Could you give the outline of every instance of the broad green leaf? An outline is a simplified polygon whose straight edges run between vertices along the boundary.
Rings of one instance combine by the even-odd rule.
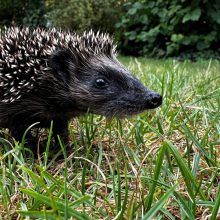
[[[184,23],[191,20],[191,21],[195,21],[199,20],[199,19],[201,15],[201,9],[200,8],[196,8],[196,9],[190,12],[186,13],[187,14],[183,17],[182,22]]]

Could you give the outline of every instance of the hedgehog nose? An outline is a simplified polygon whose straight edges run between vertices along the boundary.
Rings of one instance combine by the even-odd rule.
[[[152,92],[148,95],[147,102],[147,106],[150,108],[155,108],[161,105],[162,103],[162,96],[160,94],[153,92]]]

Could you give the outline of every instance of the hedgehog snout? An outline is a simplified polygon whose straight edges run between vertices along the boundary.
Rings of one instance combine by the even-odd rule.
[[[146,109],[151,109],[159,107],[162,103],[162,96],[159,94],[153,91],[148,92],[150,91],[148,91],[144,98],[145,105]]]

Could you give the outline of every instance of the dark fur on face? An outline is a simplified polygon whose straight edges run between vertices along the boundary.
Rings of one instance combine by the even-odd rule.
[[[137,114],[146,110],[155,108],[162,104],[162,97],[158,94],[144,87],[140,81],[136,78],[122,65],[118,61],[115,57],[109,57],[101,55],[99,56],[91,57],[76,70],[78,73],[75,77],[71,78],[68,84],[70,95],[73,99],[73,101],[82,112],[87,112],[88,110],[93,113],[110,117],[124,117]],[[65,64],[70,66],[69,71],[72,72],[71,68],[75,65],[70,62]]]
[[[62,32],[55,29],[46,31],[39,28],[32,32],[28,29],[11,28],[0,35],[0,47],[1,51],[0,60],[0,126],[9,128],[15,138],[20,139],[27,127],[34,123],[39,121],[41,127],[49,127],[51,119],[54,121],[54,133],[67,135],[67,122],[73,117],[89,112],[109,117],[124,117],[137,114],[145,110],[155,108],[161,105],[162,101],[162,97],[158,94],[148,89],[136,78],[116,59],[115,50],[115,46],[109,35],[90,32],[85,33],[81,36],[74,34]]]

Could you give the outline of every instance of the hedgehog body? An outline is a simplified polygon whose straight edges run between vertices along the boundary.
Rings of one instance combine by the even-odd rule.
[[[112,39],[108,34],[98,33],[90,31],[80,35],[55,29],[48,30],[39,28],[32,30],[26,28],[11,27],[2,30],[0,34],[0,126],[9,128],[12,134],[16,139],[20,139],[27,127],[36,122],[40,122],[40,127],[48,127],[53,119],[55,133],[63,134],[67,134],[67,123],[73,117],[88,112],[103,115],[109,117],[122,117],[139,113],[147,109],[156,108],[161,104],[162,100],[161,96],[145,87],[116,59],[115,46]]]

